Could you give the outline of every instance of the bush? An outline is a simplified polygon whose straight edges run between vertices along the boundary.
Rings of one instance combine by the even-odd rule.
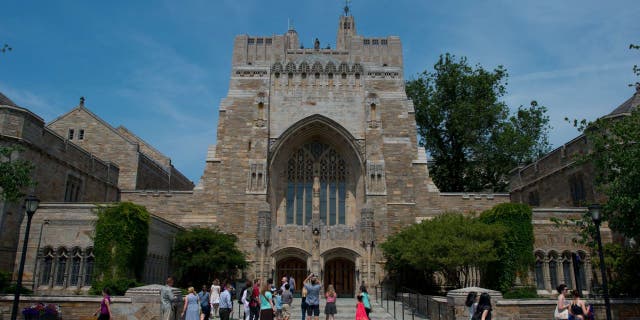
[[[16,284],[11,284],[10,286],[6,288],[5,293],[14,294],[16,291]],[[22,285],[20,292],[22,294],[33,294],[33,291],[23,286]]]
[[[100,281],[94,282],[89,292],[90,294],[97,295],[101,295],[102,290],[106,287],[110,289],[112,295],[124,295],[129,288],[141,286],[142,284],[138,282],[134,279],[124,278],[119,278],[117,279],[107,279]]]
[[[11,273],[6,271],[0,271],[0,293],[2,293],[6,292],[6,291],[9,286],[11,277]]]
[[[503,296],[506,299],[527,299],[538,298],[537,289],[534,287],[521,287],[519,288],[513,288],[506,292]]]

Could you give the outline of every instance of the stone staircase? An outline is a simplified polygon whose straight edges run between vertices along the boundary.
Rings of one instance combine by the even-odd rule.
[[[336,302],[337,312],[335,316],[335,320],[355,320],[355,315],[357,300],[354,298],[338,298]],[[388,312],[379,304],[372,300],[372,310],[369,317],[373,320],[394,320],[394,316]],[[292,308],[292,315],[291,320],[302,320],[301,310],[300,309],[300,299],[294,299],[294,304]],[[320,313],[319,320],[325,320],[326,318],[324,311],[325,301],[323,300],[320,305]],[[402,316],[401,311],[398,305],[396,310],[397,320],[401,320]],[[405,312],[405,320],[411,320],[411,316]]]

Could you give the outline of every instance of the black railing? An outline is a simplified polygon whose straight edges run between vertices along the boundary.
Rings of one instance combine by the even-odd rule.
[[[381,286],[375,286],[375,299],[377,303],[397,320],[409,320],[422,319],[439,320],[445,318],[446,310],[443,310],[442,304],[434,300],[435,296],[424,295],[414,290],[407,288],[402,288],[397,291],[392,288]]]

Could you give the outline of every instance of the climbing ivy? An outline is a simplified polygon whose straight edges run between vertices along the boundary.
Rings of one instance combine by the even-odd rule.
[[[35,185],[35,181],[31,178],[31,174],[35,166],[29,161],[21,159],[12,159],[12,154],[24,151],[24,148],[17,146],[0,146],[0,200],[6,200],[7,202],[16,203],[25,195],[22,191],[24,188]]]
[[[96,287],[111,283],[134,283],[141,280],[147,253],[150,216],[145,207],[128,202],[123,202],[116,205],[99,207],[97,211],[98,219],[95,227],[94,250],[95,259],[94,280],[94,292],[101,289]]]
[[[532,213],[531,209],[528,205],[511,203],[503,203],[481,213],[480,220],[491,225],[500,225],[504,227],[505,231],[504,235],[498,245],[498,260],[490,265],[488,269],[491,272],[485,272],[482,276],[483,285],[489,288],[499,290],[504,293],[511,290],[516,280],[519,276],[524,277],[533,265],[535,259],[533,254],[534,236],[532,222]]]

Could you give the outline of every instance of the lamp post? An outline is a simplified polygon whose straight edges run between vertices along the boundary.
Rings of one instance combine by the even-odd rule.
[[[598,204],[593,204],[588,207],[591,216],[593,221],[596,226],[596,240],[598,244],[598,248],[602,281],[606,312],[607,320],[611,320],[611,310],[609,297],[608,290],[607,280],[605,268],[604,257],[600,231],[601,215],[601,206]]]
[[[22,279],[24,270],[24,266],[26,257],[27,247],[30,229],[32,218],[39,205],[40,200],[32,195],[25,197],[24,206],[27,216],[27,222],[23,244],[22,254],[19,267],[15,292],[13,304],[11,320],[17,320],[19,304],[20,293],[22,286]]]

